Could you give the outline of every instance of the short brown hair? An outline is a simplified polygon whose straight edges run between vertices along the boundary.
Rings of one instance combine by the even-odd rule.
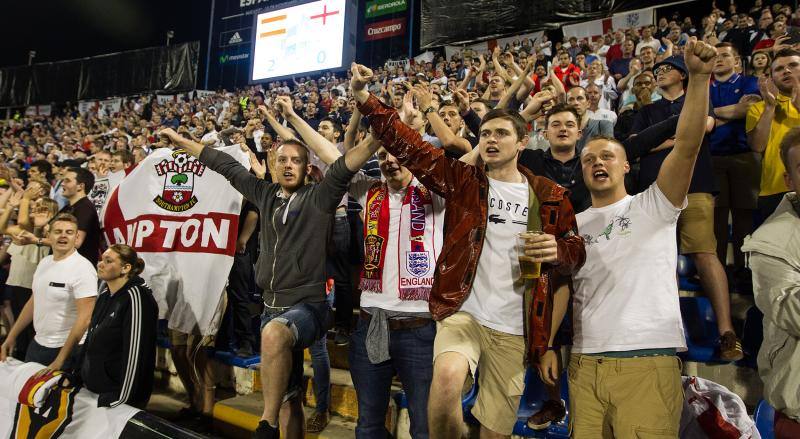
[[[772,63],[774,63],[778,58],[787,57],[797,56],[800,57],[800,51],[797,50],[792,48],[785,48],[780,50],[776,53],[774,55],[772,58]]]
[[[78,222],[77,218],[73,215],[69,213],[59,213],[51,220],[50,224],[53,224],[57,222],[68,222],[73,223],[77,228],[78,226]]]
[[[790,169],[789,158],[789,153],[792,148],[800,147],[800,127],[795,127],[786,133],[780,144],[780,153],[781,159],[787,171],[791,170]]]
[[[517,139],[520,140],[527,135],[527,124],[520,114],[517,111],[501,108],[499,109],[493,109],[486,113],[481,122],[481,127],[487,122],[494,119],[501,119],[509,121],[512,125],[517,136]]]
[[[556,114],[566,112],[570,113],[574,115],[576,119],[580,124],[581,118],[577,110],[574,106],[564,103],[560,103],[553,106],[547,113],[545,117],[545,126],[549,126],[549,122],[551,117]]]
[[[719,49],[720,48],[730,48],[734,55],[738,57],[739,53],[738,49],[734,45],[729,42],[721,42],[717,44],[716,43],[715,48]]]
[[[134,158],[132,153],[127,150],[123,149],[122,149],[115,151],[112,155],[112,157],[119,157],[120,159],[123,163],[132,164],[134,163]]]

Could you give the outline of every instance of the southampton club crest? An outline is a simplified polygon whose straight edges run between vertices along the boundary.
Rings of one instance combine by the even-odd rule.
[[[160,207],[171,212],[183,212],[192,208],[198,201],[193,193],[195,176],[200,177],[205,170],[205,165],[190,156],[183,150],[177,150],[172,153],[171,159],[166,159],[155,165],[157,175],[165,177],[162,194],[156,197],[153,201]]]

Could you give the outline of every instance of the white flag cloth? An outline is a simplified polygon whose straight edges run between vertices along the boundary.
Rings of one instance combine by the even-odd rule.
[[[133,247],[147,264],[142,276],[151,288],[159,305],[159,318],[168,318],[168,327],[185,333],[212,335],[216,332],[221,315],[222,294],[233,262],[238,230],[238,222],[243,197],[219,174],[209,169],[198,160],[181,150],[172,151],[163,147],[149,155],[118,185],[109,198],[103,215],[106,238],[111,243],[124,243]],[[249,158],[237,145],[218,148],[229,154],[249,170]]]
[[[62,388],[54,385],[40,403],[40,407],[36,408],[22,405],[17,402],[17,395],[13,392],[0,392],[0,438],[21,439],[39,437],[66,439],[106,439],[119,437],[130,418],[141,411],[125,404],[112,408],[98,407],[97,395],[85,388]],[[13,382],[24,382],[45,366],[19,362],[15,358],[0,363],[0,383],[11,386]]]

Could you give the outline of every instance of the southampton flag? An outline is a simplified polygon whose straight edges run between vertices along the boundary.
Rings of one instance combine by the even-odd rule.
[[[117,186],[108,199],[102,217],[107,240],[111,243],[124,243],[133,247],[145,261],[146,265],[143,276],[150,286],[159,305],[159,317],[168,319],[169,328],[189,333],[215,334],[219,321],[222,295],[233,261],[238,230],[238,221],[243,197],[221,176],[184,151],[163,148],[156,150],[146,158]],[[237,145],[220,148],[249,169],[249,158]]]
[[[10,359],[0,364],[0,404],[0,437],[14,439],[46,438],[51,439],[106,439],[119,437],[128,422],[140,410],[124,404],[112,408],[98,407],[97,395],[85,388],[79,387],[61,387],[55,383],[58,379],[31,387],[29,379],[45,367],[41,364],[20,362],[15,359]],[[26,399],[26,405],[20,404],[19,399]],[[34,393],[39,397],[28,399]],[[36,404],[30,404],[34,399]]]

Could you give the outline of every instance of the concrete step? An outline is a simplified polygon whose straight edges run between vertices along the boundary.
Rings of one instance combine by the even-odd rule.
[[[239,396],[219,402],[214,406],[214,430],[227,438],[238,438],[247,439],[251,437],[252,432],[256,429],[262,412],[263,404],[260,392],[251,394]],[[333,414],[330,424],[321,433],[307,433],[305,438],[314,438],[337,439],[350,438],[354,437],[355,421]],[[306,407],[306,418],[313,414],[313,409]]]

